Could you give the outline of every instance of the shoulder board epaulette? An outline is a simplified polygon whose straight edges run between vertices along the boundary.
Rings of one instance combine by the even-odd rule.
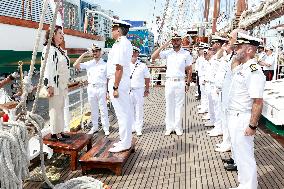
[[[250,66],[251,72],[257,71],[258,69],[257,70],[257,65],[255,64],[251,64]]]

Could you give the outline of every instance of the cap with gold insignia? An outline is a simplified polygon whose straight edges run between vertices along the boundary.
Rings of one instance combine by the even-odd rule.
[[[133,46],[133,51],[136,51],[140,53],[140,48],[136,47],[137,46]]]
[[[112,22],[113,22],[112,27],[118,26],[119,27],[128,28],[132,27],[130,26],[132,25],[127,22],[121,20],[115,19],[113,17]]]
[[[102,50],[101,47],[97,46],[99,45],[93,44],[92,45],[91,50],[93,51],[98,50]]]
[[[228,39],[223,37],[221,37],[217,35],[213,35],[211,40],[211,44],[212,43],[222,42],[220,43],[228,41]]]
[[[200,42],[198,47],[200,48],[198,49],[208,49],[209,47],[210,46],[206,43],[202,42]]]
[[[258,38],[242,33],[238,33],[237,35],[237,39],[235,43],[235,45],[247,44],[255,46],[259,46],[262,42],[262,39]]]
[[[182,35],[180,33],[176,32],[175,31],[172,35],[171,39],[181,39],[182,37]]]
[[[265,50],[269,50],[274,51],[274,47],[271,45],[267,45],[265,48]]]

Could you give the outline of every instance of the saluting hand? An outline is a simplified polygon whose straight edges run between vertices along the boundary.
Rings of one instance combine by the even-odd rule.
[[[171,43],[171,40],[169,40],[164,44],[162,46],[163,50],[164,49],[168,47]]]

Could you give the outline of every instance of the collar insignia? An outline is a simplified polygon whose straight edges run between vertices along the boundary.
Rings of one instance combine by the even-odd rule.
[[[251,70],[251,72],[257,71],[255,70],[258,70],[256,64],[252,64],[249,66]]]

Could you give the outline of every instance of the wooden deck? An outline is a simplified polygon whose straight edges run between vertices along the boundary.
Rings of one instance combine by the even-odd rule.
[[[186,97],[185,109],[182,122],[184,130],[184,134],[179,137],[175,135],[168,136],[164,136],[165,128],[164,120],[165,116],[164,88],[153,88],[150,95],[145,102],[145,117],[143,135],[136,138],[138,139],[135,153],[131,155],[123,168],[123,176],[115,176],[115,174],[107,170],[93,171],[89,175],[100,180],[113,188],[154,188],[209,189],[224,189],[237,186],[237,172],[226,172],[220,157],[229,157],[230,153],[220,153],[214,151],[215,144],[220,142],[222,137],[210,137],[205,133],[209,129],[202,125],[201,115],[197,114],[197,106],[199,102],[195,100],[193,89]],[[264,189],[284,189],[284,148],[275,140],[272,137],[261,130],[258,130],[255,140],[256,148],[255,152],[258,166],[258,174],[259,188]],[[67,180],[76,177],[82,176],[81,170],[71,171],[70,169],[68,156],[64,155],[55,155],[52,159],[46,161],[47,169],[53,175],[57,173],[61,181]],[[25,189],[34,189],[39,188],[42,182],[39,172],[39,167],[32,169],[31,179],[25,183]],[[114,138],[118,137],[118,126],[115,118],[111,115],[111,121],[112,125],[110,138]],[[101,131],[92,138],[94,142],[103,137],[103,131]]]

